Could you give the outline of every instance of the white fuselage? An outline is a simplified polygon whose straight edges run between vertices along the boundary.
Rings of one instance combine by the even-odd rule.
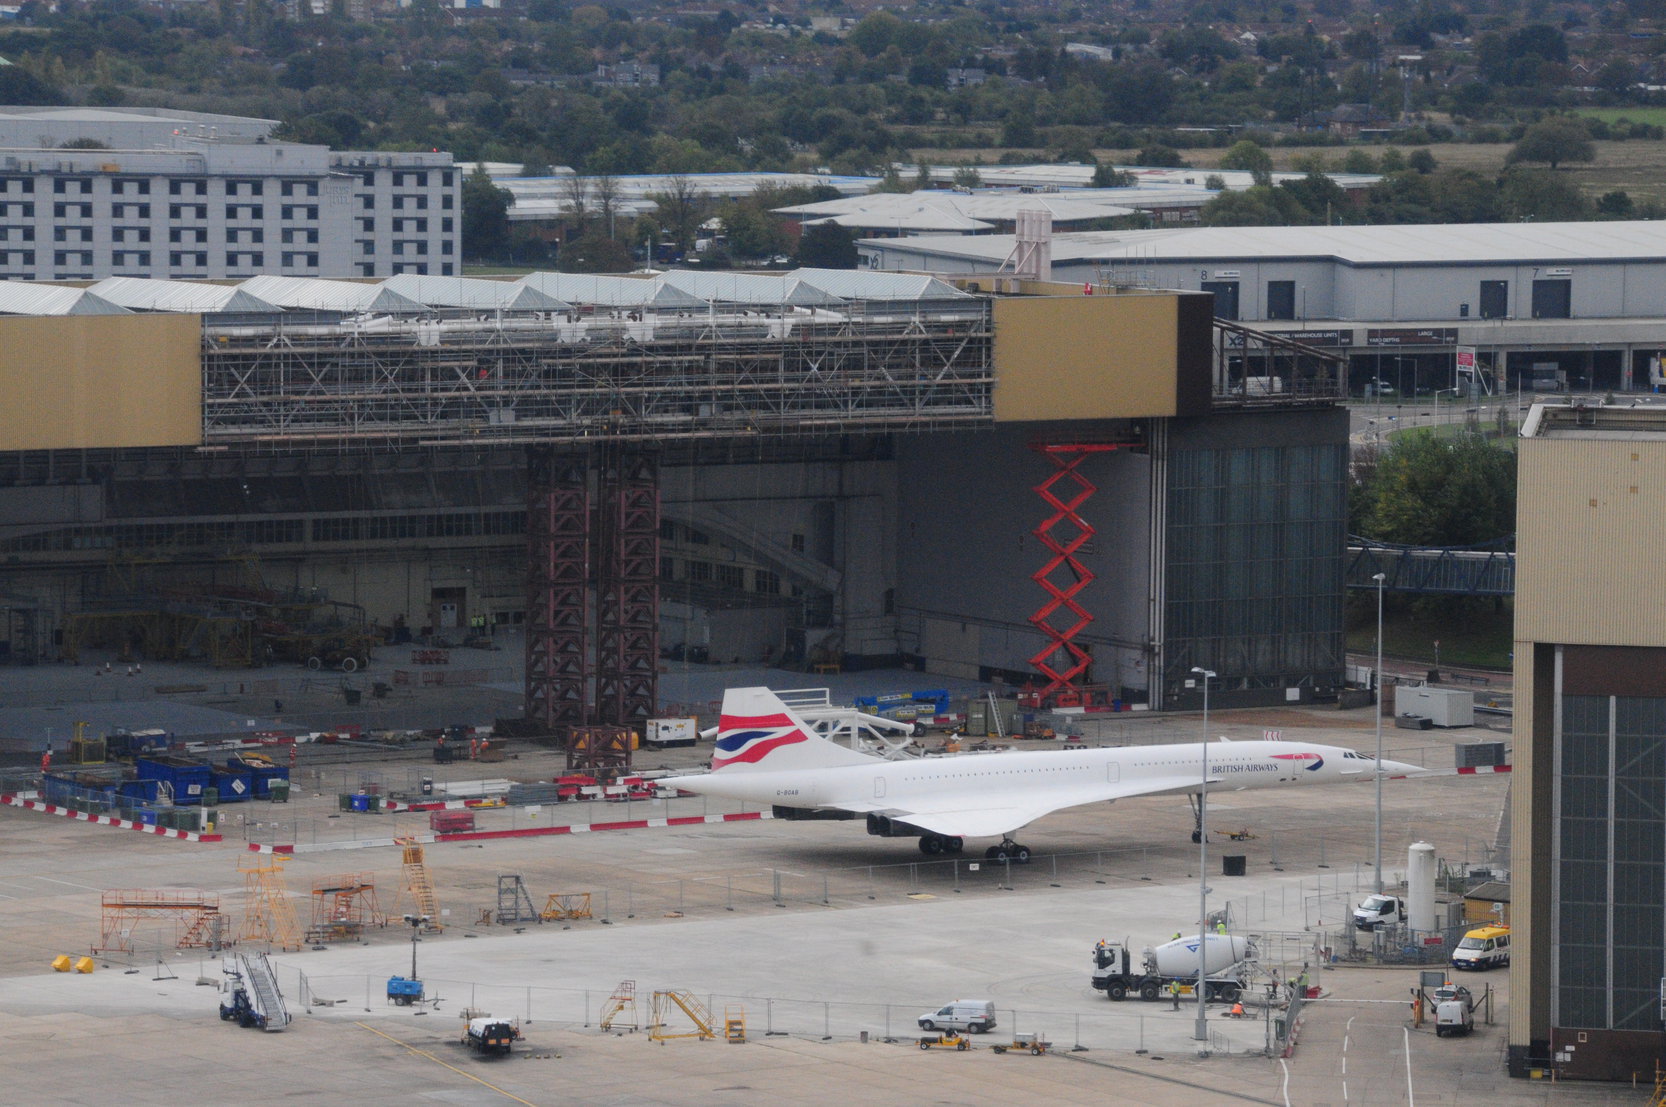
[[[722,771],[667,781],[689,791],[760,803],[804,808],[868,804],[907,806],[910,800],[947,791],[970,798],[1009,800],[1015,795],[1111,784],[1134,785],[1149,779],[1155,792],[1200,791],[1205,745],[1189,743],[1155,746],[959,755],[787,771]],[[1210,791],[1331,783],[1354,777],[1370,780],[1376,763],[1343,748],[1299,742],[1256,741],[1210,743],[1207,747]],[[1384,763],[1386,772],[1411,768]]]

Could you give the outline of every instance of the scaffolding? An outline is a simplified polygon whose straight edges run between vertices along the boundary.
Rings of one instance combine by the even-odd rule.
[[[609,446],[603,453],[598,509],[597,620],[598,631],[594,722],[640,728],[657,710],[659,538],[658,463],[650,456]]]
[[[527,574],[528,597],[525,648],[526,717],[547,734],[588,722],[591,632],[588,598],[590,540],[587,460],[582,456],[536,447],[528,451]]]
[[[604,426],[615,439],[644,442],[776,433],[805,434],[891,428],[925,429],[987,423],[992,415],[992,301],[978,296],[929,301],[847,301],[834,310],[783,306],[717,311],[578,312],[553,318],[530,312],[438,321],[403,318],[297,324],[283,318],[204,329],[204,431],[208,443],[306,444],[348,440],[585,443]]]
[[[311,892],[312,900],[311,924],[306,935],[307,943],[357,940],[367,927],[385,926],[386,916],[379,910],[374,874],[360,872],[328,876],[314,881]]]
[[[218,948],[223,943],[218,895],[194,889],[172,890],[149,890],[123,889],[106,891],[101,898],[102,916],[100,942],[91,947],[91,952],[134,952],[134,933],[142,922],[155,921],[173,929],[172,942],[175,949]]]
[[[497,879],[497,905],[494,922],[501,925],[509,925],[524,922],[539,922],[542,918],[533,903],[520,874],[500,874]]]
[[[254,854],[239,858],[237,868],[245,877],[244,914],[238,937],[240,941],[263,942],[283,951],[297,951],[301,948],[302,930],[293,905],[288,897],[282,873],[286,858],[277,854]]]

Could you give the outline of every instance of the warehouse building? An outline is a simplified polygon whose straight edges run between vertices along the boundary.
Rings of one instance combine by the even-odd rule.
[[[0,109],[0,280],[97,280],[113,276],[235,280],[264,273],[301,276],[372,277],[406,274],[453,275],[461,270],[461,179],[448,153],[331,152],[327,147],[270,141],[276,121],[150,109]],[[65,147],[65,143],[98,143],[100,148]]]
[[[1666,224],[1651,221],[1473,225],[1181,228],[1145,231],[1062,233],[1050,237],[1051,279],[1083,285],[1193,289],[1213,295],[1217,317],[1245,322],[1346,356],[1352,391],[1408,394],[1469,387],[1472,375],[1459,369],[1460,352],[1471,352],[1482,389],[1640,391],[1660,386],[1661,326],[1666,320]],[[870,239],[858,244],[865,267],[921,271],[968,276],[1010,272],[1016,237],[995,235]]]
[[[228,666],[265,660],[248,624],[256,607],[357,612],[367,623],[436,634],[492,624],[527,627],[530,704],[552,722],[620,689],[615,716],[646,709],[661,658],[917,666],[921,671],[1099,686],[1106,698],[1163,708],[1198,703],[1193,665],[1219,672],[1213,703],[1286,703],[1325,697],[1341,684],[1347,422],[1332,361],[1292,352],[1286,374],[1306,387],[1268,396],[1230,392],[1219,369],[1206,296],[1151,290],[1085,299],[1076,288],[1030,283],[994,297],[919,275],[803,270],[780,277],[533,275],[516,282],[404,276],[373,284],[263,277],[231,288],[119,281],[86,292],[118,315],[39,316],[0,287],[0,383],[14,399],[0,421],[0,590],[15,606],[10,655],[43,661],[87,648],[167,649]],[[133,596],[200,597],[190,616],[168,607],[133,611]]]
[[[1628,403],[1621,405],[1536,404],[1522,430],[1519,465],[1515,658],[1511,1000],[1508,1060],[1513,1075],[1633,1081],[1650,1078],[1665,1047],[1660,1004],[1666,972],[1666,606],[1655,565],[1666,534],[1666,405]]]

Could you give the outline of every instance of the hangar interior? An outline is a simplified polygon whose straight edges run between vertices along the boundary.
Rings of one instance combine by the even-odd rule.
[[[1146,290],[1086,298],[1077,287],[1012,282],[1004,296],[974,295],[928,276],[814,273],[703,290],[705,301],[652,279],[544,287],[567,311],[480,311],[480,282],[425,282],[428,302],[405,309],[328,304],[325,288],[271,314],[183,312],[0,318],[0,383],[32,399],[0,420],[0,593],[11,661],[51,661],[82,648],[164,650],[228,666],[282,660],[246,637],[279,611],[314,634],[349,625],[378,640],[528,625],[529,684],[541,680],[552,723],[588,722],[597,688],[623,689],[616,712],[652,713],[653,667],[663,659],[848,665],[911,663],[924,671],[1035,681],[1038,655],[1131,705],[1185,706],[1197,696],[1192,666],[1217,671],[1216,702],[1266,703],[1325,696],[1340,684],[1346,422],[1334,360],[1283,348],[1285,390],[1250,396],[1224,376],[1207,296]],[[1037,495],[1049,477],[1062,477],[1057,505]],[[1047,629],[1037,612],[1061,591]]]

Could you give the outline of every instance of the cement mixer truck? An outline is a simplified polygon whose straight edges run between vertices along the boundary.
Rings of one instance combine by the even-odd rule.
[[[1132,993],[1149,1002],[1167,995],[1169,986],[1177,980],[1189,993],[1197,981],[1199,966],[1199,935],[1190,935],[1141,952],[1141,964],[1135,967],[1128,943],[1099,942],[1093,952],[1095,968],[1090,982],[1094,989],[1105,992],[1108,999],[1119,1002]],[[1207,1000],[1236,1003],[1245,989],[1246,963],[1255,957],[1254,945],[1245,937],[1208,933],[1205,938],[1204,968]]]

